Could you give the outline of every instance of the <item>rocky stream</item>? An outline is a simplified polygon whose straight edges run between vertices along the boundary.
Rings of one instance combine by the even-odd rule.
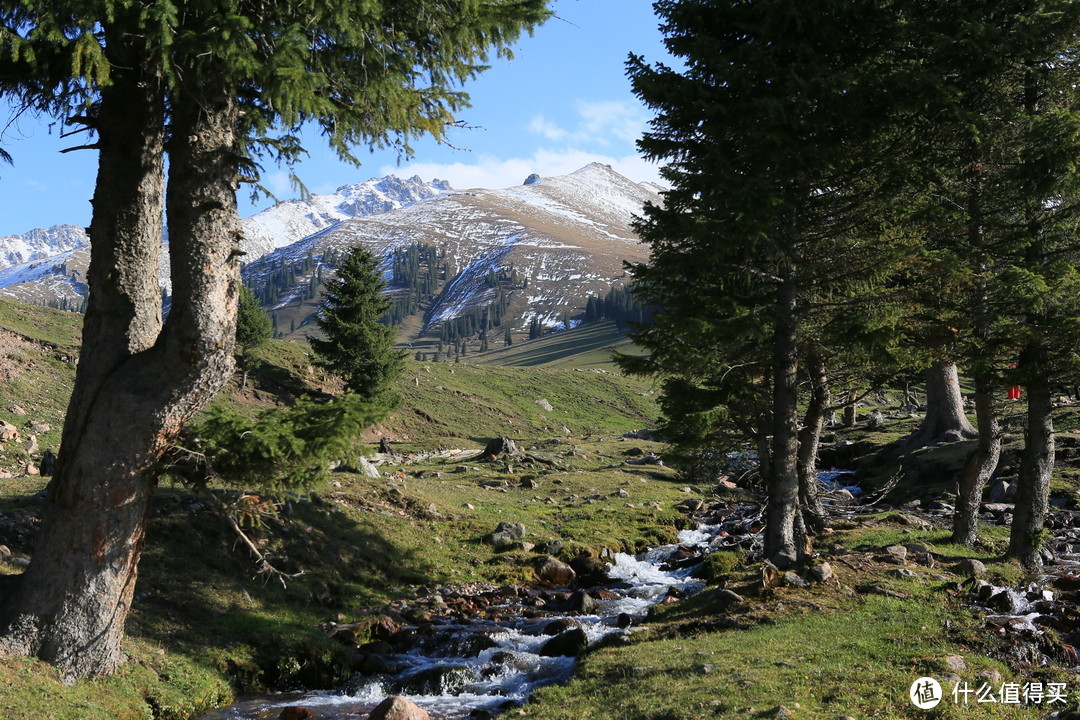
[[[576,565],[576,573],[552,557],[538,557],[537,575],[542,581],[533,587],[457,586],[425,589],[421,596],[389,611],[405,623],[387,616],[359,625],[337,625],[328,629],[348,642],[351,634],[366,633],[372,640],[357,647],[352,660],[354,675],[343,689],[244,698],[228,707],[204,713],[199,720],[314,719],[449,720],[493,718],[523,705],[535,688],[568,680],[578,655],[603,643],[626,643],[653,604],[673,602],[705,587],[693,575],[704,555],[717,549],[760,549],[761,507],[713,502],[686,508],[700,524],[679,534],[679,544],[658,547],[637,556],[615,554],[595,564]],[[777,573],[765,584],[805,586],[806,580],[822,582],[822,565],[883,562],[899,566],[891,573],[912,573],[907,567],[939,568],[940,574],[931,576],[941,589],[985,616],[985,629],[997,640],[995,654],[1012,666],[1032,669],[1054,662],[1071,668],[1080,665],[1074,645],[1080,644],[1080,511],[1053,510],[1047,523],[1055,535],[1046,547],[1047,573],[1022,588],[998,587],[979,577],[986,569],[977,561],[941,557],[922,544],[857,551],[835,545],[819,554],[818,563],[805,574]],[[926,508],[905,506],[905,521],[916,527],[946,527],[951,507],[931,504]],[[1008,523],[1012,507],[1001,502],[983,505],[984,522]],[[866,509],[852,504],[832,507],[843,522],[857,522]],[[834,475],[823,477],[823,489],[834,492],[843,489]]]

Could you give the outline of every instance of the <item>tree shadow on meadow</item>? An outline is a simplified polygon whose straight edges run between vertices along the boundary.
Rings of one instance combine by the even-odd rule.
[[[327,624],[372,614],[397,591],[432,581],[433,567],[418,561],[414,551],[389,542],[363,512],[345,512],[335,504],[316,499],[289,502],[278,517],[264,519],[262,523],[244,530],[277,569],[293,577],[272,577],[259,573],[253,557],[220,515],[210,510],[198,496],[175,491],[163,491],[157,496],[128,629],[130,635],[175,653],[184,653],[213,670],[229,675],[239,691],[332,687],[347,677],[349,650],[328,637],[323,629]]]

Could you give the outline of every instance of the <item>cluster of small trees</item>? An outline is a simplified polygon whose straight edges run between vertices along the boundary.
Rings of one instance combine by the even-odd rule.
[[[267,306],[276,305],[284,294],[288,293],[302,300],[309,300],[315,298],[322,283],[323,267],[327,264],[324,260],[317,263],[312,250],[299,262],[288,261],[282,253],[276,266],[267,272],[265,277],[254,293],[261,304]],[[307,282],[297,290],[297,278],[307,276]]]
[[[614,286],[604,297],[588,296],[586,303],[584,321],[588,323],[606,320],[615,322],[620,329],[625,329],[646,320],[648,315],[644,307],[626,286]]]
[[[1080,307],[1080,232],[1080,115],[1077,111],[1080,5],[1062,0],[919,2],[915,0],[831,0],[811,4],[669,0],[658,4],[669,51],[684,64],[677,70],[632,56],[628,66],[636,94],[657,113],[639,146],[649,157],[666,162],[664,206],[649,206],[637,229],[652,248],[651,260],[633,267],[639,301],[657,309],[654,321],[633,337],[651,356],[623,359],[628,370],[665,377],[663,403],[669,435],[685,447],[713,448],[738,440],[756,443],[768,492],[766,554],[781,563],[799,556],[802,533],[822,524],[812,468],[822,421],[837,382],[851,392],[920,366],[960,364],[975,378],[980,444],[961,480],[955,537],[972,543],[979,495],[1000,451],[1001,431],[996,417],[1003,388],[1016,383],[1026,387],[1027,427],[1010,553],[1028,567],[1036,568],[1053,456],[1050,386],[1076,373]]]

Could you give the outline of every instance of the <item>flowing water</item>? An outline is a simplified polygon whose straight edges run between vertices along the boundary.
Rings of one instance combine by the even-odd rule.
[[[553,638],[544,631],[560,614],[536,612],[536,606],[508,601],[496,622],[486,617],[469,622],[437,624],[408,652],[380,657],[384,672],[355,676],[344,690],[285,694],[250,698],[200,716],[201,720],[253,720],[257,718],[277,718],[284,707],[300,706],[323,720],[367,717],[371,709],[391,694],[404,695],[438,719],[451,720],[474,717],[487,717],[523,704],[537,687],[569,680],[575,661],[571,656],[543,656],[542,647]],[[637,556],[617,554],[608,572],[613,583],[604,587],[609,592],[589,614],[564,614],[582,629],[591,645],[609,636],[633,632],[631,626],[644,617],[650,607],[672,594],[684,595],[699,591],[704,585],[690,577],[694,561],[707,547],[734,544],[734,537],[716,525],[680,532],[678,545],[661,546]],[[689,558],[672,564],[673,552]],[[744,514],[736,510],[735,521]]]

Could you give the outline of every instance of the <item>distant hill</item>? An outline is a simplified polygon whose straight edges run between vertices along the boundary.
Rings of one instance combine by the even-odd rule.
[[[472,318],[456,335],[478,339],[482,325],[493,325],[487,332],[494,341],[508,328],[522,334],[534,320],[548,330],[564,326],[567,319],[581,315],[588,295],[602,295],[626,279],[623,262],[645,260],[647,252],[630,225],[646,202],[660,202],[655,190],[627,179],[609,167],[593,163],[567,176],[544,178],[532,175],[523,185],[497,190],[446,191],[432,198],[393,211],[356,218],[335,225],[247,265],[243,276],[277,318],[277,328],[284,334],[306,334],[318,304],[318,287],[332,274],[335,258],[360,243],[382,257],[388,280],[393,280],[393,255],[415,246],[433,247],[438,280],[436,292],[416,304],[416,316],[402,336],[408,340],[437,335],[443,322]],[[395,292],[407,294],[410,289],[394,284]],[[501,322],[484,321],[485,312]]]
[[[302,340],[311,332],[323,282],[331,277],[337,260],[350,248],[361,243],[380,256],[397,303],[400,340],[426,352],[464,343],[470,351],[502,348],[507,330],[516,344],[534,327],[548,333],[580,322],[588,296],[601,296],[626,280],[624,263],[645,260],[648,252],[630,225],[646,203],[661,201],[657,186],[637,183],[595,162],[565,177],[529,176],[522,185],[501,189],[454,190],[445,182],[387,177],[338,188],[336,193],[283,202],[244,221],[245,283],[254,289],[275,319],[278,336]],[[0,239],[0,297],[78,311],[84,306],[89,255],[83,229],[62,226]],[[595,339],[585,332],[546,341],[555,345],[577,339],[590,349]],[[495,357],[516,358],[508,365],[533,363],[520,350]],[[167,258],[163,257],[161,283],[168,294]],[[594,347],[597,363],[607,363],[606,352]],[[394,269],[411,263],[411,269],[401,277]]]

